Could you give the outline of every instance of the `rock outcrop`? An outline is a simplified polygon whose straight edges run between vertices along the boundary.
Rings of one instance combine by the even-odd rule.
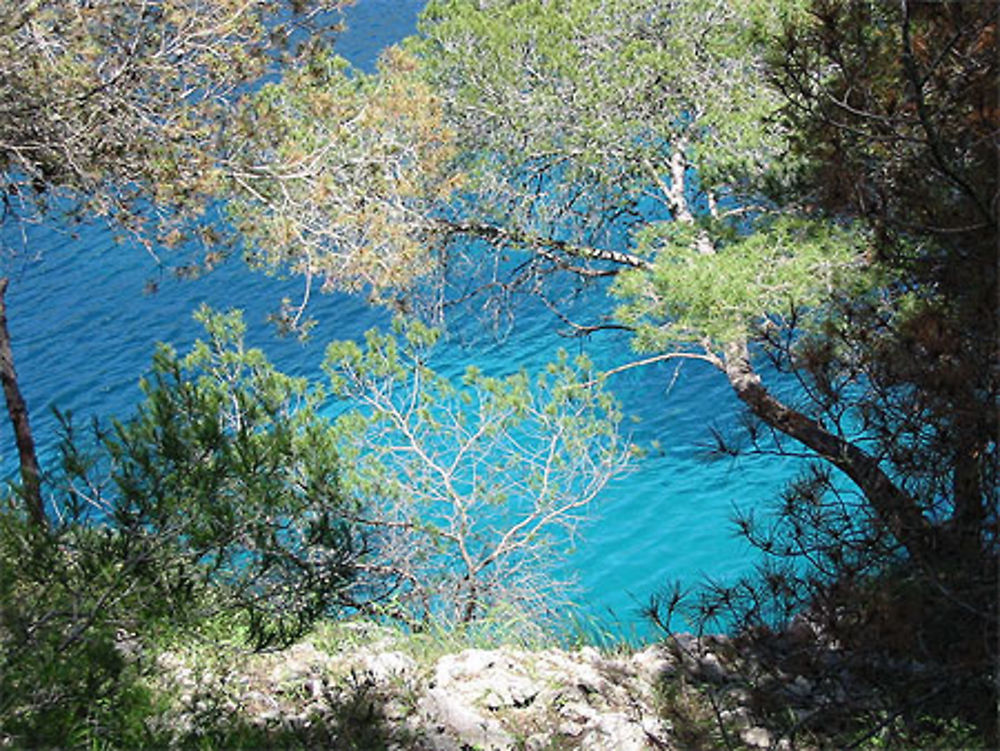
[[[177,726],[195,728],[210,712],[263,728],[322,729],[333,737],[351,733],[357,722],[381,725],[381,737],[387,747],[444,751],[565,748],[616,751],[673,748],[670,723],[658,712],[656,691],[661,679],[675,672],[678,660],[664,647],[652,646],[630,654],[608,655],[590,646],[575,650],[468,649],[420,661],[388,638],[365,645],[349,644],[322,649],[308,641],[271,655],[245,655],[215,668],[194,669],[181,654],[165,654],[159,658],[165,681],[178,699]]]

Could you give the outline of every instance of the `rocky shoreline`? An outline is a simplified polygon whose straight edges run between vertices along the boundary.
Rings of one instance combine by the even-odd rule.
[[[682,635],[665,644],[608,654],[593,647],[532,650],[514,647],[468,648],[431,656],[413,654],[405,638],[376,626],[356,625],[358,638],[305,640],[285,650],[269,654],[219,654],[211,665],[180,652],[165,652],[158,657],[159,688],[174,697],[173,708],[164,719],[181,737],[221,723],[243,728],[238,738],[280,738],[301,747],[414,749],[420,751],[535,749],[584,749],[592,751],[632,751],[689,748],[693,730],[712,737],[724,722],[737,745],[746,748],[779,748],[766,729],[752,725],[747,712],[729,709],[720,717],[697,689],[698,683],[721,685],[729,681],[725,661],[704,642]]]

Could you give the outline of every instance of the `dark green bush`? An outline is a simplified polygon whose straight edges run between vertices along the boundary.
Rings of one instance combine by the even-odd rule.
[[[361,543],[342,515],[345,503],[339,491],[337,456],[326,424],[315,412],[322,395],[309,392],[305,382],[276,372],[260,351],[243,348],[241,317],[201,311],[209,337],[183,359],[165,347],[155,355],[151,377],[142,384],[146,398],[132,419],[94,428],[96,440],[85,446],[67,418],[58,469],[46,478],[52,525],[42,530],[12,509],[0,515],[0,737],[31,746],[107,745],[128,747],[151,742],[141,718],[154,708],[142,681],[157,634],[186,628],[223,611],[240,619],[250,645],[259,648],[288,644],[344,600]]]

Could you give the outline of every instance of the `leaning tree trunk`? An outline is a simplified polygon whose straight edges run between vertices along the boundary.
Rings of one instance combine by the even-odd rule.
[[[26,404],[20,391],[15,370],[9,332],[7,324],[5,295],[9,282],[9,278],[3,277],[0,281],[0,376],[9,416],[14,432],[19,458],[23,497],[29,517],[34,524],[40,528],[47,528],[47,522],[41,492],[40,471]]]
[[[828,431],[817,421],[779,401],[764,387],[758,374],[752,366],[746,341],[735,341],[727,345],[721,366],[738,398],[746,404],[754,415],[771,427],[800,442],[839,469],[857,485],[879,518],[916,560],[932,560],[935,556],[934,531],[914,499],[895,484],[880,466],[877,459],[843,437]]]

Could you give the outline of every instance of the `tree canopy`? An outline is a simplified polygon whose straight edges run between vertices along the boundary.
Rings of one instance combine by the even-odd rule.
[[[976,712],[988,713],[996,639],[997,482],[997,75],[995,3],[982,2],[853,3],[841,0],[621,2],[586,0],[433,0],[422,15],[419,34],[405,44],[406,74],[419,81],[451,142],[429,174],[439,188],[407,202],[429,262],[407,267],[414,277],[385,278],[398,291],[451,296],[521,286],[543,295],[572,330],[585,335],[605,327],[628,328],[643,362],[692,357],[714,364],[752,416],[749,448],[762,452],[807,452],[815,469],[790,489],[770,536],[745,519],[742,526],[767,553],[801,559],[807,567],[785,569],[794,584],[770,593],[788,608],[742,607],[748,624],[779,626],[804,607],[840,638],[947,663],[977,686]],[[572,321],[558,297],[565,276],[607,291],[587,321]],[[959,620],[976,649],[969,653],[932,643]],[[909,636],[860,625],[902,617],[919,613]],[[893,584],[880,613],[867,595],[874,580]],[[328,285],[352,281],[333,274]]]
[[[499,612],[531,631],[559,624],[572,584],[554,573],[563,552],[574,544],[574,535],[606,483],[627,470],[633,450],[620,430],[621,412],[614,398],[597,383],[581,388],[593,370],[585,357],[571,363],[565,352],[536,376],[522,371],[502,378],[490,377],[471,365],[460,379],[449,380],[432,369],[432,354],[441,332],[397,320],[395,335],[368,332],[364,349],[349,341],[329,345],[326,363],[333,393],[353,406],[336,419],[346,487],[361,508],[356,522],[372,531],[378,550],[371,565],[373,592],[388,590],[397,615],[422,628],[435,620],[464,625]]]
[[[995,207],[991,205],[992,95],[984,85],[995,64],[989,56],[993,20],[983,5],[934,4],[860,12],[835,3],[733,4],[719,0],[667,3],[539,2],[481,3],[445,0],[428,4],[418,37],[407,43],[411,75],[429,85],[454,140],[451,169],[441,186],[461,186],[411,220],[442,248],[436,269],[409,264],[412,275],[436,271],[446,281],[473,239],[526,256],[519,273],[537,276],[560,270],[585,277],[613,275],[607,306],[592,318],[633,329],[636,349],[666,357],[698,357],[716,365],[753,414],[772,429],[800,443],[846,476],[912,559],[934,558],[953,532],[942,520],[939,491],[916,486],[914,472],[887,453],[890,428],[871,424],[875,412],[899,427],[922,414],[922,404],[900,409],[897,395],[941,391],[914,372],[888,374],[889,352],[866,344],[819,361],[818,340],[831,345],[837,328],[856,345],[861,314],[879,317],[886,341],[899,342],[914,327],[944,307],[968,318],[952,341],[976,332],[969,365],[985,382],[969,391],[968,407],[947,406],[948,420],[967,410],[986,415],[996,389],[979,354],[994,346],[989,311],[995,286]],[[792,400],[781,400],[763,381],[757,364],[770,360],[800,380],[802,389]],[[985,422],[964,453],[978,457],[962,476],[982,476],[992,445]],[[981,520],[988,516],[989,485],[977,481],[969,494]],[[333,272],[328,283],[349,283],[356,275]],[[919,430],[902,443],[927,446]],[[325,253],[343,252],[345,245],[330,242]],[[354,258],[377,265],[360,247]],[[966,77],[959,85],[950,82],[957,69]]]
[[[328,48],[342,2],[269,0],[251,4],[221,0],[122,0],[94,3],[4,0],[0,5],[0,187],[3,203],[2,223],[50,221],[65,224],[101,216],[151,249],[171,247],[187,239],[201,249],[209,266],[217,259],[219,234],[202,220],[215,204],[224,156],[221,145],[232,106],[238,98],[283,67]],[[18,387],[2,299],[9,282],[7,266],[0,283],[0,375],[18,447],[25,504],[36,525],[48,523],[39,487],[39,469],[27,409]],[[5,254],[24,248],[3,247]]]
[[[540,294],[571,331],[585,336],[610,327],[630,331],[639,363],[691,358],[711,363],[748,410],[747,451],[807,454],[814,464],[786,493],[768,526],[744,517],[740,528],[774,561],[757,582],[719,589],[704,601],[706,612],[739,616],[747,634],[783,629],[803,613],[829,643],[913,681],[902,660],[941,665],[929,695],[995,732],[997,616],[997,229],[999,136],[996,3],[910,0],[876,4],[841,0],[430,0],[415,37],[385,55],[376,74],[361,75],[298,29],[297,19],[322,20],[298,5],[123,1],[92,7],[70,2],[12,8],[2,23],[0,84],[12,93],[0,107],[6,206],[12,211],[46,211],[52,194],[70,193],[83,211],[115,214],[127,229],[142,229],[139,207],[168,218],[162,240],[173,243],[172,223],[217,205],[252,263],[355,292],[411,310],[517,288]],[[443,424],[433,407],[399,416],[358,363],[377,368],[358,351],[342,351],[339,384],[381,414],[365,430],[410,430],[409,418]],[[602,293],[581,320],[562,303],[566,287],[587,284]],[[412,393],[434,398],[447,419],[448,401],[432,377]],[[301,44],[304,57],[280,55],[274,37]],[[416,470],[404,462],[382,478],[383,489]],[[303,307],[291,306],[286,321],[299,326]],[[469,375],[474,398],[490,383]],[[41,102],[36,119],[25,117],[27,102]]]
[[[40,210],[74,211],[84,215],[114,215],[127,229],[142,230],[139,209],[160,209],[164,216],[184,209],[198,211],[217,173],[217,148],[231,105],[245,89],[312,47],[330,43],[330,35],[319,33],[335,24],[335,12],[344,2],[291,2],[272,0],[249,5],[228,0],[168,0],[160,3],[131,0],[84,4],[70,0],[21,2],[5,0],[0,10],[0,81],[4,94],[0,118],[0,168],[6,212],[34,220]]]

